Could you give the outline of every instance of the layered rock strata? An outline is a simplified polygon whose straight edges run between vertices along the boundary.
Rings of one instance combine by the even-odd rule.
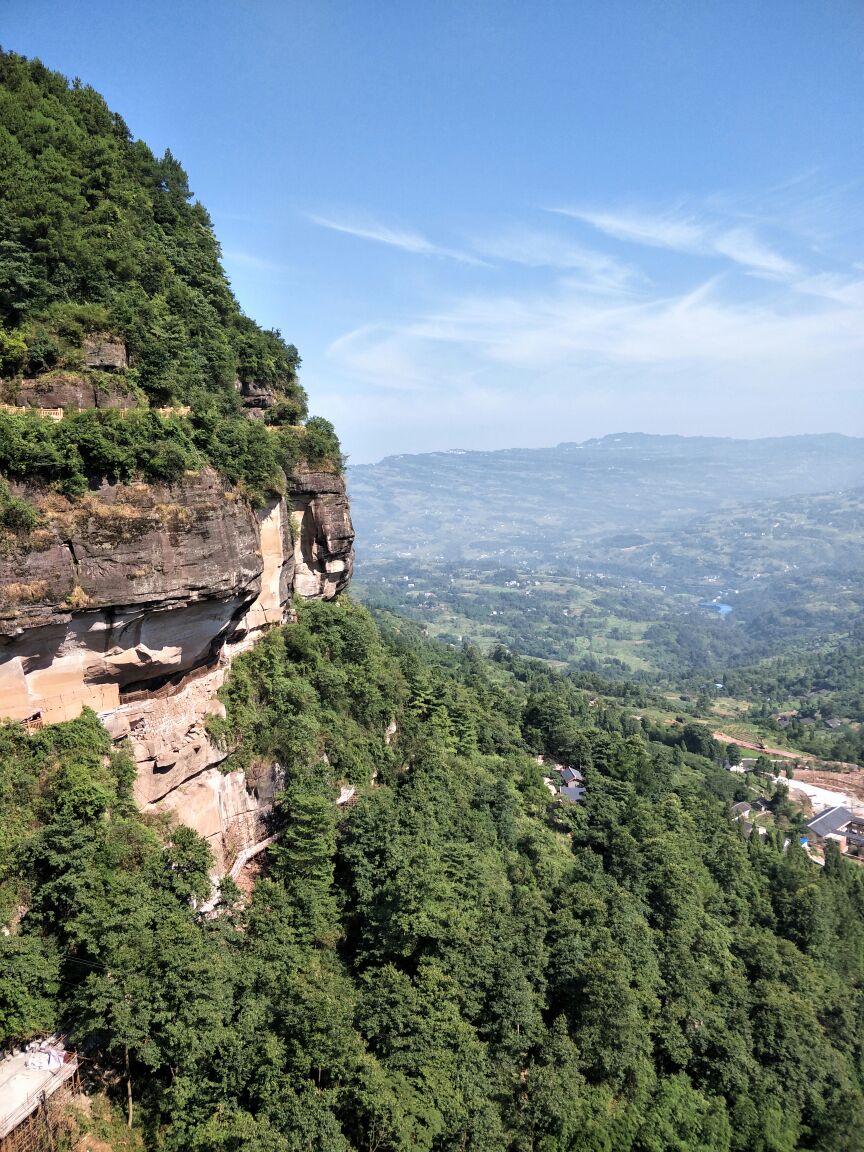
[[[138,400],[123,380],[112,377],[104,373],[71,371],[57,371],[36,379],[11,382],[0,382],[0,401],[13,408],[81,410],[90,409],[128,409],[137,406]]]
[[[207,738],[206,715],[221,708],[216,696],[235,654],[252,645],[265,629],[285,621],[292,596],[331,599],[349,582],[353,561],[353,531],[342,477],[331,473],[300,471],[292,478],[291,494],[254,511],[211,469],[171,485],[108,484],[73,502],[49,492],[20,488],[16,491],[41,508],[43,523],[19,550],[7,545],[0,557],[0,716],[37,723],[71,719],[87,705],[99,713],[115,740],[128,737],[137,768],[136,794],[141,805],[171,808],[210,840],[220,869],[228,862],[235,845],[256,834],[275,787],[272,778],[249,782],[216,768],[225,755]]]

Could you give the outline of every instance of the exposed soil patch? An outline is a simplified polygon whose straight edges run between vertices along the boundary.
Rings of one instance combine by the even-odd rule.
[[[727,744],[734,743],[740,748],[754,751],[769,757],[782,758],[811,763],[817,766],[829,763],[836,766],[837,772],[826,772],[826,781],[818,781],[814,778],[811,782],[823,784],[830,787],[846,787],[850,777],[858,773],[864,776],[864,772],[857,765],[846,762],[820,760],[811,754],[770,747],[746,741],[715,730],[712,734],[716,741]],[[808,769],[803,769],[800,773],[802,779],[807,779]],[[842,773],[842,781],[837,779]]]
[[[854,768],[847,771],[839,771],[835,772],[816,769],[800,769],[796,771],[794,779],[791,783],[793,788],[796,780],[818,786],[842,791],[854,796],[864,802],[864,771],[860,768]]]
[[[266,875],[266,853],[262,853],[249,861],[240,871],[235,881],[238,887],[243,894],[245,903],[248,903],[251,898],[256,882],[262,875]]]
[[[767,756],[780,757],[803,761],[812,761],[816,758],[809,754],[793,752],[787,749],[780,749],[749,742],[715,730],[712,734],[715,740],[726,744],[733,743],[740,748],[760,752]]]

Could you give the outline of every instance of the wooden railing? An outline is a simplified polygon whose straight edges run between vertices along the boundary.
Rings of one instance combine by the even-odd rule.
[[[20,414],[35,413],[42,417],[56,421],[62,421],[67,411],[62,408],[46,408],[0,403],[0,409],[14,414]],[[191,406],[175,406],[161,407],[149,410],[157,413],[161,417],[166,418],[188,416],[191,411]],[[140,407],[129,408],[105,409],[125,414],[135,411],[144,411],[148,410]],[[80,411],[83,409],[69,409],[73,411]]]
[[[62,420],[64,416],[64,408],[35,408],[13,405],[2,403],[0,409],[15,414],[33,412],[37,413],[42,417],[56,421]]]

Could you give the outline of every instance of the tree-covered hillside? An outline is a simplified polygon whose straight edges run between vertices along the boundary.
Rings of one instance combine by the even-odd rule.
[[[727,677],[723,690],[731,696],[752,701],[748,714],[771,743],[782,743],[826,760],[864,765],[864,730],[861,719],[864,714],[864,637],[860,626],[841,641],[813,651],[783,656],[752,666],[733,669]]]
[[[296,624],[274,632],[236,663],[222,695],[227,714],[213,729],[230,753],[227,768],[277,759],[287,770],[277,816],[280,836],[248,901],[227,881],[213,916],[196,915],[195,904],[207,891],[207,848],[193,833],[137,812],[129,798],[130,766],[91,716],[28,736],[18,725],[0,731],[2,916],[12,933],[0,936],[0,1035],[6,1044],[58,1026],[71,1030],[91,1076],[124,1109],[130,1084],[134,1126],[149,1149],[482,1152],[783,1152],[864,1148],[861,1027],[864,942],[864,877],[853,864],[829,853],[824,870],[780,834],[746,840],[729,816],[736,783],[688,743],[652,743],[620,687],[616,701],[532,661],[431,647],[406,623],[391,619],[383,635],[362,610],[344,603],[307,605]],[[543,779],[550,757],[581,767],[588,788],[583,804],[555,808]],[[358,784],[357,802],[337,811],[337,783]]]
[[[0,471],[10,477],[43,480],[74,494],[94,475],[172,479],[208,460],[255,495],[285,485],[280,478],[302,456],[339,465],[339,445],[327,421],[311,420],[306,436],[299,426],[306,416],[306,397],[297,379],[298,353],[275,331],[264,331],[240,311],[220,263],[220,250],[205,208],[193,200],[185,171],[169,152],[157,159],[93,89],[12,53],[0,52],[0,391],[14,405],[24,393],[32,398],[83,381],[104,390],[107,373],[88,369],[83,349],[89,334],[117,340],[125,350],[110,377],[110,393],[149,410],[137,420],[121,411],[91,410],[71,417],[60,427],[35,415],[0,414]],[[265,422],[248,421],[245,410],[261,399]],[[172,406],[192,411],[165,419],[153,409]]]

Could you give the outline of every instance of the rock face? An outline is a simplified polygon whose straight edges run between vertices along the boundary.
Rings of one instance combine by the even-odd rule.
[[[267,385],[253,382],[243,382],[240,386],[241,397],[244,407],[253,411],[262,412],[276,404],[277,396],[275,389]]]
[[[128,366],[128,360],[125,342],[109,333],[97,332],[84,337],[83,348],[86,367],[104,370],[117,371],[125,370]]]
[[[121,381],[111,376],[93,373],[89,374],[67,371],[58,371],[36,379],[25,380],[15,384],[8,382],[0,386],[4,400],[18,407],[44,408],[85,409],[130,408],[136,406],[137,400]]]
[[[294,500],[294,529],[295,587],[298,594],[306,598],[330,599],[349,582],[352,570],[354,533],[344,483],[340,476],[324,472],[300,471],[293,478]]]
[[[140,804],[169,807],[209,839],[221,871],[240,842],[255,836],[273,790],[273,780],[237,783],[214,768],[225,756],[209,741],[205,726],[207,714],[222,708],[215,696],[235,654],[251,646],[265,629],[285,621],[292,596],[330,599],[349,582],[353,561],[353,530],[342,478],[333,474],[301,471],[293,479],[291,495],[254,511],[208,468],[173,485],[108,485],[72,503],[54,494],[20,487],[16,490],[41,507],[45,524],[27,540],[27,550],[0,552],[0,717],[48,723],[73,718],[87,705],[98,712],[115,739],[129,738],[138,771],[136,793]]]

